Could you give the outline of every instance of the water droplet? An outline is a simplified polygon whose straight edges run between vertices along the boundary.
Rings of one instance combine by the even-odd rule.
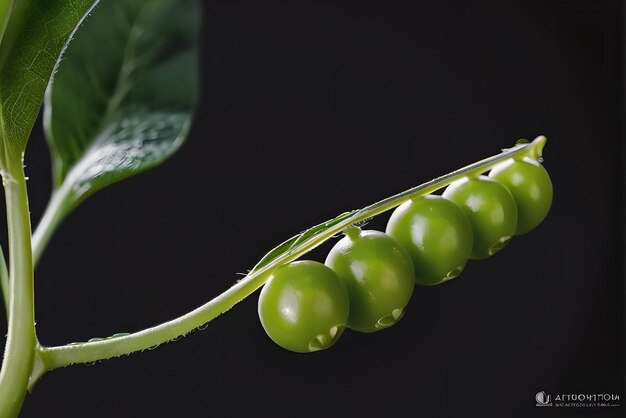
[[[336,326],[332,327],[331,328],[329,334],[332,340],[333,339],[336,337],[338,331],[338,327]]]
[[[404,309],[400,308],[397,308],[392,311],[392,315],[395,319],[396,321],[400,319],[401,319],[404,314]]]
[[[98,337],[94,337],[96,338],[92,338],[87,341],[89,342],[95,342],[104,340],[104,338]]]
[[[463,270],[465,266],[457,266],[457,267],[448,272],[441,282],[444,282],[450,280],[459,276]]]
[[[367,218],[354,224],[354,226],[361,228],[367,225],[373,218],[374,217],[371,217]]]
[[[328,339],[324,334],[320,334],[314,338],[309,344],[308,348],[310,352],[312,352],[322,350],[328,347]]]
[[[311,341],[308,346],[309,351],[312,352],[322,350],[332,346],[335,341],[340,337],[345,329],[345,325],[337,325],[330,328],[327,334],[320,334],[315,337]]]
[[[510,241],[512,237],[510,236],[506,236],[501,238],[488,250],[488,255],[493,255],[498,252],[507,245]]]
[[[404,313],[404,310],[400,308],[395,308],[390,315],[387,315],[379,319],[375,325],[375,328],[380,329],[386,328],[393,325],[400,319],[401,319]]]

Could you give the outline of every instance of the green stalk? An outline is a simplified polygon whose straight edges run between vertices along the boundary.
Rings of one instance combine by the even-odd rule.
[[[36,343],[34,315],[34,291],[30,217],[26,184],[21,158],[8,166],[8,172],[3,174],[7,212],[9,242],[10,290],[8,334],[0,377],[0,418],[17,417],[25,396],[32,366]]]
[[[9,275],[3,251],[0,246],[0,286],[2,291],[4,303],[6,311],[7,317],[7,322],[9,317],[9,300],[10,296],[9,279]]]
[[[102,340],[54,347],[37,347],[37,352],[44,369],[49,370],[77,363],[87,363],[132,353],[146,349],[169,341],[188,333],[212,320],[252,293],[264,284],[276,268],[298,258],[351,225],[357,223],[394,208],[409,199],[429,194],[444,187],[459,178],[484,172],[505,159],[530,155],[540,155],[546,140],[542,135],[529,144],[518,145],[495,156],[488,158],[376,203],[353,213],[319,233],[301,241],[265,264],[253,269],[248,275],[223,293],[204,305],[180,317],[160,325],[131,334]]]
[[[54,191],[43,215],[32,237],[33,255],[34,264],[37,265],[46,246],[61,222],[71,210],[69,202],[69,188],[64,184],[62,187]]]
[[[44,213],[32,237],[33,259],[33,263],[36,267],[40,259],[51,238],[62,221],[71,210],[68,187],[63,187],[54,191]],[[0,287],[3,297],[8,319],[9,311],[9,276],[2,248],[0,248]]]

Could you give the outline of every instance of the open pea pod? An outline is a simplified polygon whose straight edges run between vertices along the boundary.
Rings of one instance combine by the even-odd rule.
[[[197,94],[197,38],[199,14],[196,0],[106,0],[85,24],[76,40],[70,45],[46,94],[44,122],[45,132],[52,156],[54,185],[53,197],[33,239],[34,254],[36,261],[58,223],[84,199],[104,187],[162,163],[178,149],[185,139],[191,122]]]

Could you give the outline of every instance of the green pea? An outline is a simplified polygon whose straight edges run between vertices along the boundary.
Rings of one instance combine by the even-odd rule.
[[[444,192],[442,196],[457,204],[464,210],[472,226],[473,232],[473,243],[471,259],[484,259],[496,253],[506,246],[516,231],[517,219],[517,208],[514,198],[507,188],[495,180],[482,175],[475,177],[466,177],[456,181],[449,185]]]
[[[263,327],[270,338],[278,345],[288,350],[301,353],[317,351],[328,348],[336,342],[345,328],[349,312],[349,303],[348,294],[344,285],[335,272],[320,262],[304,260],[291,263],[278,268],[272,275],[261,291],[258,304],[259,317]]]
[[[327,256],[325,264],[336,272],[345,285],[349,294],[350,311],[347,325],[354,330],[367,333],[381,330],[394,324],[403,316],[404,310],[412,295],[415,282],[412,260],[406,251],[395,239],[384,233],[372,230],[363,231],[355,227],[349,227],[344,238],[336,243]]]
[[[386,232],[397,240],[408,252],[413,260],[415,273],[415,280],[418,284],[427,285],[435,285],[456,277],[462,272],[470,256],[472,249],[473,232],[469,220],[461,208],[451,201],[436,195],[430,195],[408,201],[399,206],[392,214],[387,225]]]
[[[518,207],[518,219],[515,235],[522,235],[536,228],[546,217],[551,207],[553,195],[553,186],[549,175],[543,166],[538,161],[526,156],[523,160],[509,159],[495,166],[488,176],[506,186],[513,196]]]

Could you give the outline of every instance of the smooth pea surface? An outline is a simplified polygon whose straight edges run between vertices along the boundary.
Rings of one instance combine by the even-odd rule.
[[[489,172],[489,177],[495,179],[509,189],[515,200],[518,210],[518,221],[515,235],[522,235],[536,228],[546,217],[551,207],[553,196],[553,186],[549,175],[543,166],[538,161],[526,156],[522,161],[511,159],[497,165]]]
[[[475,177],[460,179],[449,185],[442,195],[460,206],[465,212],[472,226],[473,232],[473,243],[471,259],[484,259],[496,253],[506,246],[516,231],[517,219],[517,207],[511,192],[504,186],[495,180],[483,175]]]
[[[296,352],[312,352],[328,348],[338,340],[346,325],[349,312],[349,302],[347,290],[339,278],[330,268],[319,262],[305,260],[295,262],[278,268],[263,288],[259,298],[258,311],[261,322],[268,336],[281,347]]]
[[[392,213],[385,232],[395,238],[409,253],[414,263],[415,279],[418,284],[427,285],[438,284],[456,277],[463,271],[472,251],[473,233],[469,220],[461,208],[451,201],[435,194],[407,201],[400,206]]]
[[[372,230],[364,231],[354,227],[350,227],[345,237],[338,241],[327,256],[325,264],[336,272],[347,288],[350,302],[350,311],[347,326],[359,332],[375,332],[393,325],[403,316],[404,310],[411,297],[415,285],[413,263],[408,253],[395,239],[384,233]]]

